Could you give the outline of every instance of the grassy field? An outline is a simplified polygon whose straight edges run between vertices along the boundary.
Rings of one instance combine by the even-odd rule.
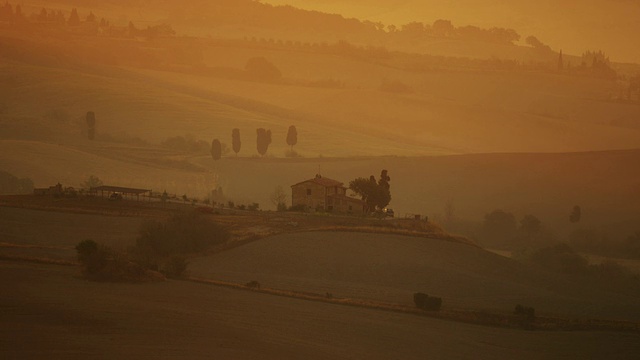
[[[120,250],[134,243],[141,221],[161,218],[185,205],[73,199],[50,199],[28,197],[3,197],[0,209],[0,268],[0,280],[9,290],[0,295],[4,328],[0,341],[2,357],[38,358],[55,353],[65,358],[94,356],[225,357],[240,358],[422,358],[426,356],[467,357],[482,351],[482,358],[562,358],[568,356],[597,356],[613,347],[617,358],[633,358],[639,349],[636,333],[541,331],[529,331],[478,326],[392,312],[304,300],[189,282],[173,281],[138,284],[94,283],[81,279],[79,267],[40,264],[16,259],[32,258],[74,261],[74,245],[87,237]],[[634,290],[547,273],[462,242],[379,233],[304,231],[334,224],[372,221],[362,220],[228,211],[212,218],[231,229],[235,240],[247,234],[285,233],[252,241],[241,246],[190,259],[189,276],[243,283],[255,280],[268,287],[289,292],[320,294],[331,293],[335,298],[394,303],[411,308],[413,292],[420,291],[443,297],[445,310],[470,309],[508,315],[517,302],[537,307],[537,314],[586,319],[597,317],[637,321],[638,294]],[[297,227],[286,225],[295,219]],[[25,338],[29,338],[30,346],[25,347]]]
[[[598,79],[532,72],[474,71],[466,69],[413,72],[400,69],[394,64],[351,57],[294,50],[268,49],[201,41],[188,45],[202,52],[201,67],[242,71],[248,59],[261,56],[274,63],[283,73],[282,84],[264,83],[207,75],[195,66],[157,68],[145,52],[156,47],[172,52],[177,40],[156,44],[109,39],[74,38],[73,46],[60,39],[9,33],[0,42],[8,47],[0,55],[0,75],[9,86],[1,88],[0,119],[5,138],[26,137],[43,132],[57,141],[67,143],[80,141],[84,129],[83,116],[89,110],[97,112],[97,133],[124,134],[156,142],[171,136],[189,134],[209,142],[216,137],[229,144],[231,129],[239,127],[245,144],[241,154],[245,156],[257,154],[251,144],[258,126],[273,130],[272,155],[283,156],[286,149],[285,137],[287,126],[295,124],[299,131],[299,152],[305,156],[420,155],[490,152],[558,152],[636,148],[640,141],[639,106],[615,101],[625,89],[620,83]],[[110,52],[125,65],[118,67],[102,64],[99,56],[84,58],[76,55],[83,52]],[[300,85],[307,81],[334,80],[344,84],[344,88],[327,89]],[[400,81],[411,89],[410,93],[381,92],[381,84]],[[139,55],[141,64],[121,59],[116,55],[129,50]]]
[[[605,229],[611,238],[622,239],[639,228],[640,105],[617,101],[623,83],[553,74],[441,68],[418,73],[402,70],[397,63],[287,49],[262,49],[247,44],[177,38],[154,41],[75,35],[61,31],[20,31],[3,26],[0,41],[0,169],[45,187],[60,183],[78,188],[92,174],[108,185],[134,187],[204,199],[215,189],[223,189],[223,200],[242,204],[259,203],[262,210],[271,209],[270,197],[277,185],[285,188],[318,174],[344,182],[389,170],[393,207],[399,217],[421,214],[440,221],[446,205],[455,219],[479,223],[485,214],[500,207],[518,217],[534,213],[561,238],[578,227]],[[240,359],[417,358],[636,358],[640,350],[638,333],[540,331],[536,332],[469,325],[405,314],[310,301],[181,281],[138,284],[95,283],[81,279],[74,246],[87,238],[121,251],[134,244],[143,221],[162,218],[190,204],[55,198],[0,196],[0,281],[7,290],[0,293],[0,358],[227,358]],[[221,210],[211,217],[231,230],[233,243],[190,258],[190,276],[241,283],[255,280],[272,289],[393,303],[412,307],[412,294],[419,291],[443,298],[445,308],[510,313],[517,303],[536,307],[537,314],[640,321],[638,287],[548,273],[441,234],[413,237],[388,233],[397,221]],[[238,158],[229,153],[215,163],[206,152],[187,153],[158,146],[166,138],[185,134],[209,143],[216,137],[229,146],[232,128],[241,129],[242,148]],[[281,83],[261,83],[237,77],[250,57],[264,56],[283,72]],[[259,158],[255,148],[255,128],[271,128],[274,137],[267,157]],[[297,158],[285,158],[285,133],[290,124],[298,128]],[[97,140],[87,140],[86,111],[97,113]],[[381,85],[396,80],[411,89],[404,94],[381,91]],[[99,7],[126,24],[120,2]],[[574,204],[583,207],[581,224],[570,224],[567,217]],[[334,80],[345,86],[332,88],[311,87],[310,81]],[[437,51],[474,51],[436,44]],[[165,63],[166,53],[188,54]],[[143,24],[157,13],[138,15]],[[43,259],[67,265],[42,264]]]
[[[516,303],[526,303],[535,307],[538,314],[564,314],[585,318],[590,316],[628,320],[639,320],[637,304],[639,294],[630,288],[624,295],[602,284],[593,283],[586,279],[558,276],[528,267],[478,248],[462,244],[394,235],[322,232],[289,234],[272,237],[215,255],[194,259],[190,267],[192,276],[244,283],[255,280],[264,286],[323,294],[327,292],[339,297],[369,299],[411,305],[414,291],[443,297],[444,306],[451,308],[468,308],[510,312]]]
[[[296,300],[183,282],[173,281],[140,285],[91,283],[76,277],[77,269],[45,265],[29,265],[2,261],[0,276],[7,289],[0,297],[3,310],[0,353],[4,358],[71,358],[104,357],[207,358],[264,359],[301,358],[318,359],[339,358],[352,359],[361,358],[384,359],[392,358],[421,359],[426,357],[499,359],[507,357],[526,359],[549,359],[614,356],[621,359],[634,359],[638,349],[638,335],[601,332],[531,332],[474,326],[420,317]]]

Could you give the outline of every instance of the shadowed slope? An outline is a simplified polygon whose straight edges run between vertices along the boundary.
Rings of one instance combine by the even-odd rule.
[[[523,266],[516,262],[468,245],[435,240],[391,235],[329,232],[315,232],[280,235],[272,237],[225,252],[193,260],[190,268],[193,275],[244,283],[253,279],[269,287],[321,293],[329,292],[339,297],[363,298],[411,304],[414,291],[443,297],[444,307],[482,308],[510,312],[517,302],[531,304],[541,313],[570,314],[576,316],[614,317],[624,319],[639,319],[638,294],[621,295],[595,287],[586,280],[561,277]]]

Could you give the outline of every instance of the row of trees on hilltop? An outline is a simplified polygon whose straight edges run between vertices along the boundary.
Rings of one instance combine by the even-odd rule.
[[[21,5],[17,4],[14,9],[12,5],[7,1],[3,6],[0,7],[0,21],[7,22],[14,22],[18,23],[23,22],[48,23],[65,24],[71,26],[79,26],[82,22],[87,22],[90,23],[99,21],[97,18],[91,11],[83,21],[80,17],[76,8],[73,8],[67,18],[62,10],[56,9],[47,9],[43,7],[39,12],[35,12],[27,16],[23,13]],[[103,17],[100,22],[101,24],[106,25],[107,23]]]
[[[507,44],[512,44],[520,40],[520,35],[513,29],[496,27],[485,29],[475,26],[462,26],[458,27],[454,26],[450,20],[438,19],[432,24],[417,22],[413,22],[403,25],[398,29],[394,24],[387,27],[389,33],[399,37],[412,38],[428,37],[441,38],[449,38]]]
[[[131,22],[125,27],[112,26],[109,21],[103,17],[99,19],[92,11],[85,15],[80,15],[75,7],[69,12],[58,9],[48,9],[43,7],[39,12],[35,12],[28,15],[24,14],[21,5],[16,5],[14,10],[13,6],[7,2],[4,6],[0,6],[0,22],[4,22],[18,24],[22,24],[19,26],[34,26],[47,25],[46,28],[54,27],[59,28],[73,28],[75,33],[79,31],[86,34],[98,34],[119,37],[144,37],[150,40],[160,37],[170,37],[176,35],[175,31],[169,24],[160,24],[143,28],[138,28]]]
[[[261,156],[265,156],[268,150],[269,145],[272,143],[272,134],[270,129],[258,128],[256,131],[257,136],[256,141],[256,147],[258,152]],[[232,149],[237,156],[241,149],[242,143],[240,135],[240,129],[234,128],[231,134]],[[223,149],[223,144],[217,138],[212,141],[211,148],[211,153],[213,160],[218,160],[222,157]],[[295,126],[291,125],[288,130],[286,140],[287,145],[291,146],[291,154],[293,154],[293,148],[297,143],[297,130]]]

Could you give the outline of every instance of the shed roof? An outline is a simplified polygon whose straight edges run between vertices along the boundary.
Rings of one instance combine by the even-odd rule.
[[[107,191],[124,193],[131,194],[140,194],[152,191],[148,189],[142,189],[130,188],[114,186],[99,186],[97,187],[91,187],[91,191]]]

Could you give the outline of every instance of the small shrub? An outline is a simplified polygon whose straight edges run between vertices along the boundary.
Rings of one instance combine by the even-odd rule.
[[[517,304],[514,310],[514,314],[516,315],[523,316],[525,319],[529,320],[533,320],[535,317],[535,309],[532,307],[528,307]]]
[[[246,287],[250,289],[260,289],[260,283],[257,281],[253,280],[245,284],[245,288]]]
[[[417,307],[423,310],[428,311],[440,311],[442,303],[442,299],[438,297],[431,297],[424,293],[414,293],[414,302]]]
[[[136,245],[137,251],[162,257],[165,256],[196,252],[204,250],[210,246],[222,243],[228,240],[228,233],[218,225],[214,223],[207,217],[196,211],[190,211],[176,214],[164,222],[158,222],[154,221],[145,223],[142,228],[140,235],[136,241]]]
[[[289,207],[288,211],[297,212],[305,212],[306,210],[306,206],[303,204],[296,204],[298,205],[294,205],[290,207]]]
[[[259,204],[254,202],[255,203],[253,203],[248,206],[248,210],[253,211],[257,211],[259,208]]]
[[[165,264],[161,272],[167,277],[176,279],[177,278],[181,278],[184,274],[188,266],[188,262],[187,262],[186,258],[177,255],[171,257]]]
[[[108,255],[109,251],[105,248],[101,248],[95,241],[88,239],[81,242],[75,247],[77,252],[78,260],[82,265],[85,273],[90,274],[96,274],[106,267]]]
[[[285,203],[278,203],[277,210],[278,212],[282,212],[287,211],[287,207]]]
[[[84,240],[76,246],[79,260],[83,266],[83,273],[89,279],[95,281],[131,281],[136,282],[140,281],[157,280],[161,278],[146,271],[144,267],[128,260],[127,257],[108,248],[100,245],[92,240]]]
[[[577,253],[567,244],[558,244],[558,245],[538,250],[530,256],[530,261],[544,267],[549,270],[568,274],[585,275],[589,273],[589,267],[588,260]]]

